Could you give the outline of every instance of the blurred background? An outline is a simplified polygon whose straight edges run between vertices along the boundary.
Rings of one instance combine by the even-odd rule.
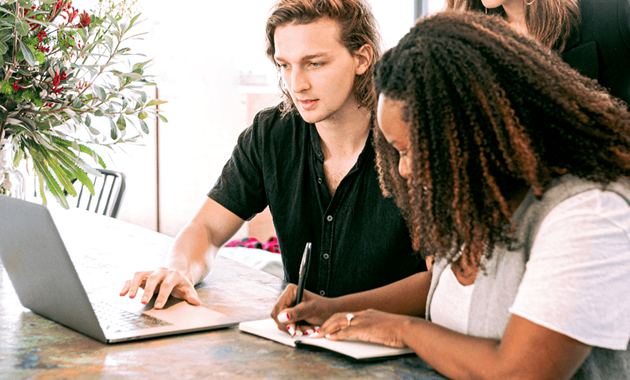
[[[265,55],[265,22],[274,0],[241,0],[237,1],[193,0],[179,3],[165,0],[127,0],[144,21],[136,27],[137,32],[147,32],[141,39],[129,44],[133,52],[141,52],[153,62],[146,72],[155,76],[158,98],[169,102],[159,106],[169,123],[149,121],[150,133],[133,146],[125,144],[114,151],[101,151],[108,168],[124,172],[127,177],[127,189],[118,218],[171,236],[175,235],[196,211],[219,176],[235,145],[239,134],[250,125],[256,112],[278,103],[278,77],[274,67]],[[417,16],[439,12],[443,7],[444,0],[370,0],[371,6],[380,27],[384,50],[394,46],[413,24]],[[263,240],[275,235],[267,209],[242,228],[237,237],[251,236]],[[73,0],[74,8],[88,10],[97,8],[98,0]],[[27,184],[34,184],[27,176]],[[145,60],[135,56],[134,61]]]

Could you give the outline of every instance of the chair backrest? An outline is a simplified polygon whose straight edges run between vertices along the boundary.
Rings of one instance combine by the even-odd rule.
[[[97,169],[103,176],[93,178],[95,195],[91,195],[84,185],[82,185],[77,198],[77,208],[84,208],[89,211],[116,218],[125,193],[126,185],[126,176],[121,172],[104,169]]]

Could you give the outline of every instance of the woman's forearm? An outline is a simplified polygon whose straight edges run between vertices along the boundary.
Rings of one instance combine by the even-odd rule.
[[[425,305],[431,282],[431,272],[421,272],[391,284],[372,290],[353,294],[337,298],[331,299],[331,303],[334,310],[331,312],[357,311],[369,309],[374,309],[390,313],[408,315],[423,317],[425,314]]]
[[[408,347],[436,370],[450,379],[570,379],[591,352],[591,347],[566,336],[545,328],[518,316],[512,316],[501,341],[494,339],[475,337],[459,333],[423,319],[409,318],[401,325],[399,332],[403,345]]]

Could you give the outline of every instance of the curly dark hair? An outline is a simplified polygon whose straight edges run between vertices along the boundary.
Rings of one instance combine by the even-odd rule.
[[[299,25],[308,24],[327,17],[338,22],[341,30],[340,40],[352,55],[366,44],[371,46],[374,54],[372,62],[376,62],[381,56],[380,37],[377,24],[368,2],[364,0],[278,0],[272,9],[266,25],[266,33],[267,57],[280,69],[275,59],[275,31],[278,27],[289,24],[295,24]],[[376,106],[376,98],[373,82],[373,63],[364,74],[356,76],[354,84],[354,94],[359,106],[374,110]],[[282,93],[283,102],[281,106],[282,111],[286,113],[297,110],[288,91],[285,87],[282,79],[279,79],[279,86]]]
[[[374,69],[377,95],[403,102],[402,118],[407,125],[411,144],[409,153],[411,173],[405,181],[398,172],[399,154],[387,142],[378,127],[374,127],[374,142],[382,191],[387,196],[393,194],[407,221],[415,250],[454,261],[460,247],[464,247],[463,256],[468,264],[479,265],[482,255],[489,257],[495,245],[507,243],[510,238],[512,212],[508,204],[517,192],[533,188],[540,197],[552,179],[568,173],[584,178],[605,183],[630,174],[630,115],[625,104],[609,95],[594,81],[580,75],[555,55],[529,37],[518,34],[502,18],[471,12],[445,12],[420,21],[395,47],[385,53]]]

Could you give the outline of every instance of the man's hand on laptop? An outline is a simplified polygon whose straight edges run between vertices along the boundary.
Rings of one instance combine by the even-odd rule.
[[[169,295],[185,300],[189,303],[196,306],[202,305],[193,284],[190,279],[179,271],[163,267],[161,267],[153,271],[140,271],[135,273],[133,279],[126,281],[124,286],[119,295],[124,296],[128,294],[130,298],[135,298],[139,288],[145,289],[141,301],[144,305],[149,302],[153,295],[157,292],[158,294],[154,306],[157,309],[161,309],[165,304],[168,299]]]

